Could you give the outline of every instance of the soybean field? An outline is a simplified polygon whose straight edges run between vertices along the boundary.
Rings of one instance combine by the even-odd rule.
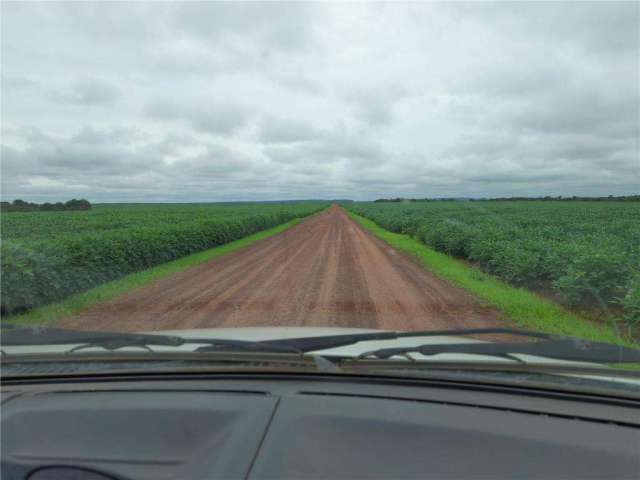
[[[614,317],[622,319],[631,326],[640,324],[640,204],[633,202],[450,201],[384,203],[372,202],[344,203],[345,208],[371,220],[388,230],[413,236],[434,249],[458,257],[467,259],[512,284],[550,293],[567,305],[600,312],[610,312]]]
[[[287,203],[172,204],[98,204],[90,211],[64,212],[20,212],[4,213],[1,220],[2,228],[2,310],[4,314],[16,313],[53,302],[131,273],[236,240],[254,233],[327,208],[328,202],[291,202]]]

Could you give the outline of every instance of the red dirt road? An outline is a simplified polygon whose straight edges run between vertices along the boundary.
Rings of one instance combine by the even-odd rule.
[[[72,328],[123,331],[141,331],[219,327],[264,326],[335,326],[405,330],[486,327],[500,326],[499,313],[481,305],[465,292],[434,276],[360,227],[336,205],[279,234],[257,242],[245,248],[191,268],[167,278],[156,281],[113,300],[96,306],[77,316],[60,321],[57,325]]]

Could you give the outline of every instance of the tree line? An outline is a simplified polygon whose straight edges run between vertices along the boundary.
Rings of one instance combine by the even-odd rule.
[[[404,198],[400,197],[392,198],[382,198],[373,201],[379,203],[398,202],[424,202],[447,201],[633,201],[637,202],[640,201],[640,195],[618,196],[609,195],[604,197],[562,196],[526,197],[515,197],[475,198],[446,197],[442,198]]]
[[[91,203],[85,199],[72,199],[66,202],[61,202],[51,203],[47,202],[40,204],[25,201],[20,199],[17,199],[12,202],[8,202],[6,201],[0,202],[0,211],[5,212],[21,212],[44,211],[67,211],[90,210],[92,207]]]

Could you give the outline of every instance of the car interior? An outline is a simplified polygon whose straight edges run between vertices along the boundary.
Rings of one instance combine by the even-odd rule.
[[[101,377],[50,381],[5,381],[2,396],[3,451],[2,478],[38,480],[49,479],[124,479],[397,478],[575,478],[636,478],[640,469],[640,402],[629,399],[484,384],[359,376],[311,375],[197,375],[108,378]]]

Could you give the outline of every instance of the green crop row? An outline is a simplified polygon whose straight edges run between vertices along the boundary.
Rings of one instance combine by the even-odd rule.
[[[630,324],[640,324],[640,205],[620,202],[471,202],[454,201],[422,203],[380,203],[358,202],[344,205],[349,209],[375,222],[386,230],[412,235],[427,245],[439,251],[476,262],[484,269],[515,285],[528,287],[535,290],[552,292],[567,305],[609,311],[621,316]]]
[[[90,212],[59,212],[7,213],[2,216],[2,312],[8,314],[23,311],[53,302],[131,273],[220,245],[297,218],[311,214],[325,208],[326,204],[318,202],[283,204],[200,205],[136,206],[99,206]]]

